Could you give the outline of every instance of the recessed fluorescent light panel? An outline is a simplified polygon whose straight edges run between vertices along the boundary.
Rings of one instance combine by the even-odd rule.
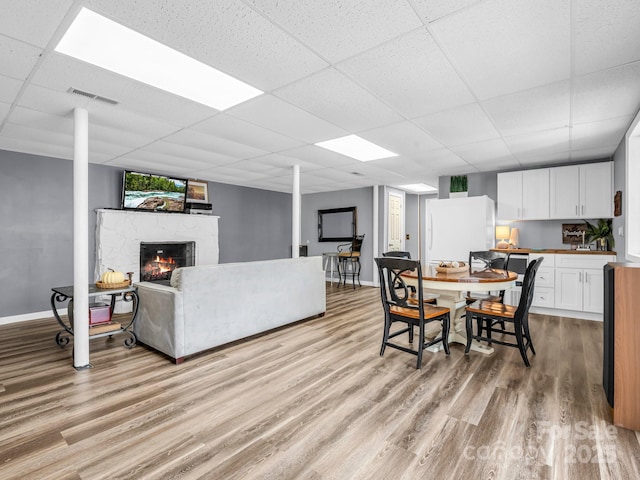
[[[412,184],[400,185],[399,188],[415,193],[421,194],[428,193],[434,193],[438,191],[438,188],[422,183],[417,184]]]
[[[207,65],[83,7],[55,49],[56,51],[86,62],[219,110],[224,110],[259,95],[263,92]]]
[[[349,135],[344,137],[317,143],[315,145],[361,161],[368,161],[398,156],[398,155],[360,137],[356,135]]]

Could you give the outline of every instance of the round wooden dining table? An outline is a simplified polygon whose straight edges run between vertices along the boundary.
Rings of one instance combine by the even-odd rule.
[[[436,265],[422,266],[422,287],[424,291],[438,293],[437,304],[450,309],[451,325],[449,337],[449,343],[459,343],[465,345],[467,341],[465,321],[466,292],[482,292],[507,290],[515,286],[518,276],[515,272],[496,269],[473,270],[467,269],[463,272],[453,273],[443,273],[436,271]],[[486,354],[494,353],[492,347],[472,341],[471,350]],[[418,286],[417,273],[406,273],[402,275],[407,285]],[[439,343],[426,349],[435,353],[441,349],[443,344]],[[441,330],[426,332],[431,337],[437,336]]]

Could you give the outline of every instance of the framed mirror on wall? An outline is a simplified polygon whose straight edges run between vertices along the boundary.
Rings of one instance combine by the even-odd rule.
[[[357,207],[350,207],[318,210],[318,242],[350,241],[357,235]]]

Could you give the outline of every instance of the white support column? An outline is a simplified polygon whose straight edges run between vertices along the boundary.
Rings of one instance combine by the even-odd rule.
[[[293,165],[293,182],[292,205],[292,258],[299,258],[299,250],[301,234],[301,208],[300,185],[300,165]]]
[[[74,149],[73,172],[73,232],[74,291],[73,295],[74,343],[74,368],[79,369],[90,368],[89,355],[89,308],[88,287],[89,283],[88,270],[88,230],[89,226],[88,217],[88,113],[85,109],[74,108]]]
[[[372,210],[373,214],[372,223],[373,237],[372,242],[373,252],[373,256],[372,260],[373,264],[373,286],[377,287],[379,286],[379,282],[377,265],[375,261],[375,257],[379,256],[379,186],[376,185],[373,188],[373,201]]]

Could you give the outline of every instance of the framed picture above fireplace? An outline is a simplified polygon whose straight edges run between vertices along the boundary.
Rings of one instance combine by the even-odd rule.
[[[186,201],[189,203],[209,203],[208,198],[208,183],[206,182],[194,180],[188,180],[187,186]]]

